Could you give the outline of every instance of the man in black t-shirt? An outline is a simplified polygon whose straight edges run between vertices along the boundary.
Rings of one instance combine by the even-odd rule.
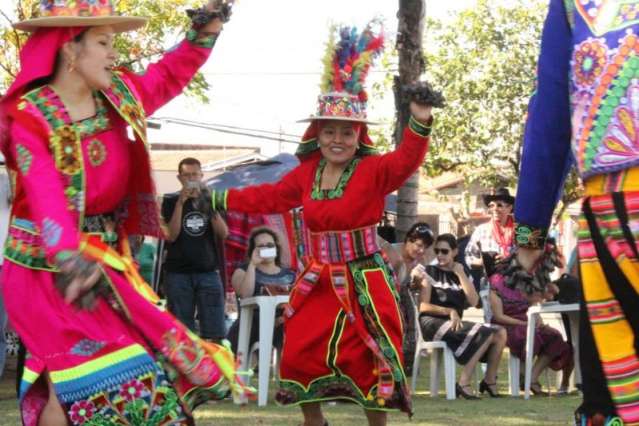
[[[225,336],[224,310],[225,302],[225,291],[218,271],[219,267],[216,250],[217,242],[227,238],[228,229],[222,217],[212,209],[210,194],[203,182],[200,162],[194,158],[185,158],[178,164],[178,179],[183,186],[179,194],[168,194],[164,196],[162,207],[162,215],[168,226],[167,256],[165,262],[165,288],[169,310],[191,330],[195,330],[195,312],[196,306],[199,318],[199,329],[201,337],[208,340],[219,341]]]

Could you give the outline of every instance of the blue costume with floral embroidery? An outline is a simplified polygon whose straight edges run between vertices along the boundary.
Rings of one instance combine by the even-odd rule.
[[[577,412],[578,424],[613,424],[613,416],[619,416],[624,424],[639,424],[639,359],[637,355],[636,336],[639,332],[639,254],[637,242],[639,235],[639,82],[639,0],[551,0],[543,32],[538,67],[538,88],[530,102],[515,209],[516,229],[515,241],[522,248],[543,249],[550,220],[563,188],[564,181],[572,165],[576,164],[585,189],[578,244],[583,295],[580,336],[581,364],[586,367],[582,373],[584,402]]]

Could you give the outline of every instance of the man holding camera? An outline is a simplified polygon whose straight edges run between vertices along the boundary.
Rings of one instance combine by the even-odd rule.
[[[162,207],[162,216],[168,225],[167,246],[167,256],[164,264],[165,272],[165,289],[169,310],[191,330],[195,330],[195,312],[197,307],[200,334],[202,338],[219,342],[225,335],[224,315],[225,297],[224,287],[219,274],[218,243],[227,237],[228,231],[227,225],[219,214],[212,209],[210,193],[202,180],[201,164],[196,158],[184,158],[178,165],[178,179],[183,186],[179,194],[168,194],[164,196]]]

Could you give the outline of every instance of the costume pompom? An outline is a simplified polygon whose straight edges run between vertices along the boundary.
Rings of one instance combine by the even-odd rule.
[[[334,92],[346,92],[357,97],[361,100],[368,99],[363,85],[366,79],[371,65],[383,50],[384,44],[384,38],[381,32],[377,34],[372,30],[372,21],[361,33],[354,27],[332,28],[331,34],[323,61],[324,69],[321,82],[321,89],[323,93]]]

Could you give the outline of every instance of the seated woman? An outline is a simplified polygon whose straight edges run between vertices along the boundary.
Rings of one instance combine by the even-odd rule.
[[[469,306],[476,306],[479,297],[471,281],[465,273],[462,265],[454,261],[457,251],[457,239],[451,234],[442,234],[436,238],[434,250],[438,264],[425,267],[427,276],[423,276],[419,307],[421,328],[424,339],[428,341],[439,340],[444,341],[453,352],[457,361],[464,366],[456,386],[456,394],[466,399],[478,399],[470,388],[470,381],[476,365],[481,359],[487,361],[487,370],[478,390],[482,393],[487,392],[492,397],[499,397],[496,385],[496,375],[502,353],[506,343],[506,333],[504,328],[462,321],[463,310]]]
[[[415,321],[414,302],[410,291],[419,289],[419,283],[424,271],[424,266],[427,262],[427,251],[432,245],[434,241],[433,233],[429,225],[423,222],[416,222],[407,232],[403,243],[382,245],[396,274],[399,287],[401,313],[404,326],[404,339],[403,343],[404,359],[404,367],[406,374],[412,374],[412,367],[416,345],[415,336]]]
[[[280,262],[282,251],[277,233],[269,227],[258,227],[253,229],[249,237],[247,253],[247,262],[234,271],[232,278],[232,285],[236,294],[240,299],[255,296],[288,293],[290,286],[294,283],[296,276],[295,272],[290,269],[282,267]],[[231,343],[231,347],[237,352],[239,333],[239,317],[231,326],[227,334],[227,338]],[[283,340],[282,322],[280,318],[281,312],[278,311],[278,317],[273,337],[273,346],[281,349]],[[259,315],[254,314],[249,343],[249,347],[259,340]]]
[[[527,330],[527,310],[533,304],[540,302],[544,299],[544,295],[537,293],[530,295],[523,294],[520,290],[507,287],[501,274],[494,274],[490,279],[491,286],[490,301],[493,314],[492,322],[504,326],[507,332],[507,345],[511,353],[521,360],[525,360],[525,350]],[[538,378],[547,366],[556,371],[563,370],[562,381],[558,393],[562,394],[567,392],[570,375],[574,366],[572,349],[569,343],[565,342],[559,331],[538,321],[538,326],[535,331],[533,350],[536,360],[532,369],[531,392],[535,395],[549,395],[543,392]]]

